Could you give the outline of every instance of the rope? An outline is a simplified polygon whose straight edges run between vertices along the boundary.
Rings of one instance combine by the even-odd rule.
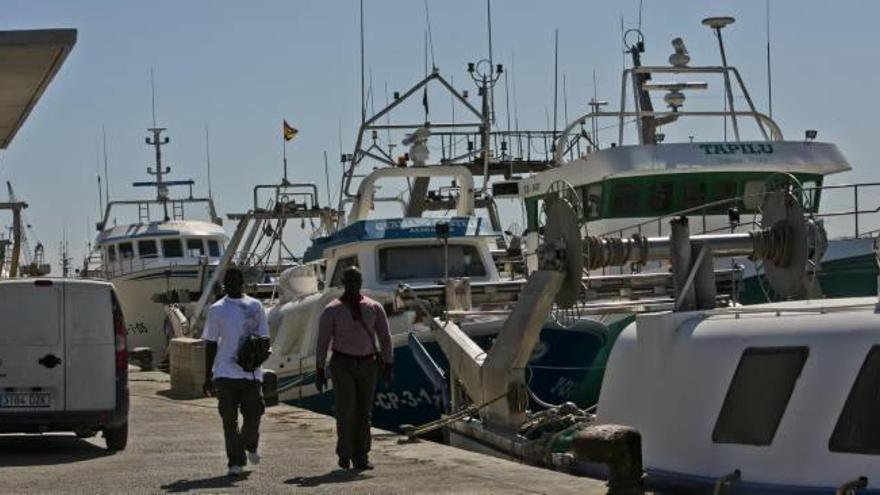
[[[405,431],[408,439],[412,439],[443,427],[456,421],[464,417],[472,415],[507,396],[508,391],[494,398],[477,406],[472,405],[448,416],[432,421]]]

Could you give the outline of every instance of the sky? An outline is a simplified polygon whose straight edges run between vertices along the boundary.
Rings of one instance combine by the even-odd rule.
[[[158,124],[172,137],[164,152],[174,179],[194,178],[200,193],[207,191],[205,128],[209,127],[212,189],[221,214],[249,209],[253,184],[279,181],[281,174],[281,120],[285,119],[301,131],[287,146],[290,179],[320,184],[325,195],[323,152],[330,156],[331,185],[338,184],[340,149],[351,154],[360,118],[359,1],[351,0],[228,1],[0,0],[4,12],[1,29],[77,28],[78,43],[8,150],[0,152],[0,180],[11,180],[19,198],[30,203],[25,217],[32,226],[31,242],[42,241],[57,274],[60,245],[65,232],[76,264],[81,260],[99,215],[97,175],[103,171],[102,126],[106,131],[111,199],[142,197],[145,191],[133,191],[130,182],[146,179],[145,170],[153,161],[152,150],[143,143],[152,124],[150,71],[154,72]],[[647,44],[646,64],[666,65],[672,37],[683,37],[695,66],[720,62],[715,37],[699,21],[706,16],[733,15],[737,22],[724,30],[728,61],[739,68],[759,109],[768,112],[766,0],[641,0],[621,0],[495,0],[491,2],[493,59],[505,65],[516,91],[515,107],[521,128],[546,127],[553,108],[553,50],[555,29],[559,31],[559,73],[565,80],[565,101],[560,86],[559,121],[585,113],[593,93],[618,106],[622,65],[621,18],[628,29],[640,25]],[[833,183],[880,181],[880,173],[873,162],[878,100],[868,92],[880,86],[875,23],[880,16],[880,3],[867,0],[770,0],[773,116],[789,139],[802,139],[804,129],[818,129],[819,140],[837,143],[855,170],[832,178]],[[459,88],[476,92],[465,70],[467,63],[488,57],[486,2],[477,0],[364,0],[366,65],[377,110],[384,101],[386,91],[404,91],[424,76],[426,30],[429,26],[434,65]],[[701,98],[719,100],[717,87]],[[448,107],[448,96],[431,107]],[[498,110],[499,122],[506,120],[502,107]]]

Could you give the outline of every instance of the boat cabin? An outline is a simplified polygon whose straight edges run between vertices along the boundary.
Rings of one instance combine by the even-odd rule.
[[[716,481],[739,470],[739,480],[730,484],[731,493],[834,493],[839,486],[863,476],[870,480],[869,493],[878,493],[875,479],[880,471],[880,404],[876,395],[880,387],[880,340],[877,297],[785,302],[699,312],[642,314],[620,334],[610,357],[599,398],[597,420],[601,423],[627,424],[642,433],[643,458],[651,488],[659,490],[673,486],[709,493]]]
[[[104,261],[104,271],[111,277],[166,265],[197,265],[205,259],[210,264],[215,264],[223,255],[227,236],[222,227],[212,223],[190,220],[184,221],[154,222],[146,224],[132,224],[113,228],[103,231],[96,240]]]
[[[447,277],[467,277],[476,282],[494,280],[499,278],[489,247],[499,235],[481,217],[425,217],[372,220],[360,220],[343,228],[331,236],[315,239],[304,255],[304,262],[323,264],[324,282],[327,287],[341,287],[341,273],[349,266],[358,266],[363,272],[365,289],[392,291],[399,283],[434,284]],[[446,243],[438,237],[438,231],[445,231]]]
[[[702,227],[691,233],[707,233],[724,229],[758,212],[763,192],[774,184],[785,184],[803,192],[808,211],[817,211],[821,199],[818,191],[826,175],[850,170],[850,165],[835,144],[816,141],[817,131],[807,131],[804,140],[786,140],[778,123],[757,109],[737,69],[727,64],[694,66],[680,37],[671,42],[675,50],[668,66],[643,66],[644,38],[635,30],[639,42],[627,44],[633,65],[622,72],[619,110],[610,111],[599,110],[608,102],[591,100],[592,111],[572,121],[555,141],[555,167],[520,180],[519,193],[526,206],[528,232],[537,232],[542,225],[543,196],[562,193],[576,208],[592,234],[667,235],[657,217],[682,214],[693,218],[690,225]],[[687,100],[685,93],[704,91],[710,87],[722,89],[725,98]],[[585,136],[590,145],[582,150],[580,138]],[[692,77],[707,78],[707,81],[680,80]],[[643,225],[655,219],[653,226]]]

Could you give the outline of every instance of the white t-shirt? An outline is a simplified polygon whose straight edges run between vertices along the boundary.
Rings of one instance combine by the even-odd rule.
[[[246,336],[252,334],[268,337],[269,333],[267,318],[262,305],[259,301],[246,295],[238,299],[225,296],[210,307],[208,313],[202,339],[209,341],[217,342],[218,348],[212,369],[214,378],[249,379],[262,381],[263,369],[259,368],[253,372],[244,371],[237,363],[237,357],[240,346]]]

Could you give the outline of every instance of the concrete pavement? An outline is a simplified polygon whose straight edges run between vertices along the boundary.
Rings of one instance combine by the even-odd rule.
[[[398,435],[375,429],[372,459],[377,469],[367,472],[342,471],[336,467],[334,450],[335,434],[333,418],[285,405],[268,408],[261,430],[261,465],[247,468],[248,474],[241,479],[227,477],[222,433],[215,399],[175,400],[168,397],[167,374],[132,372],[131,377],[131,397],[130,436],[127,450],[112,455],[105,451],[102,438],[81,440],[71,435],[15,436],[0,435],[0,493],[172,493],[195,492],[304,493],[454,493],[532,494],[541,493],[590,495],[606,492],[602,484],[429,442],[397,444]]]

